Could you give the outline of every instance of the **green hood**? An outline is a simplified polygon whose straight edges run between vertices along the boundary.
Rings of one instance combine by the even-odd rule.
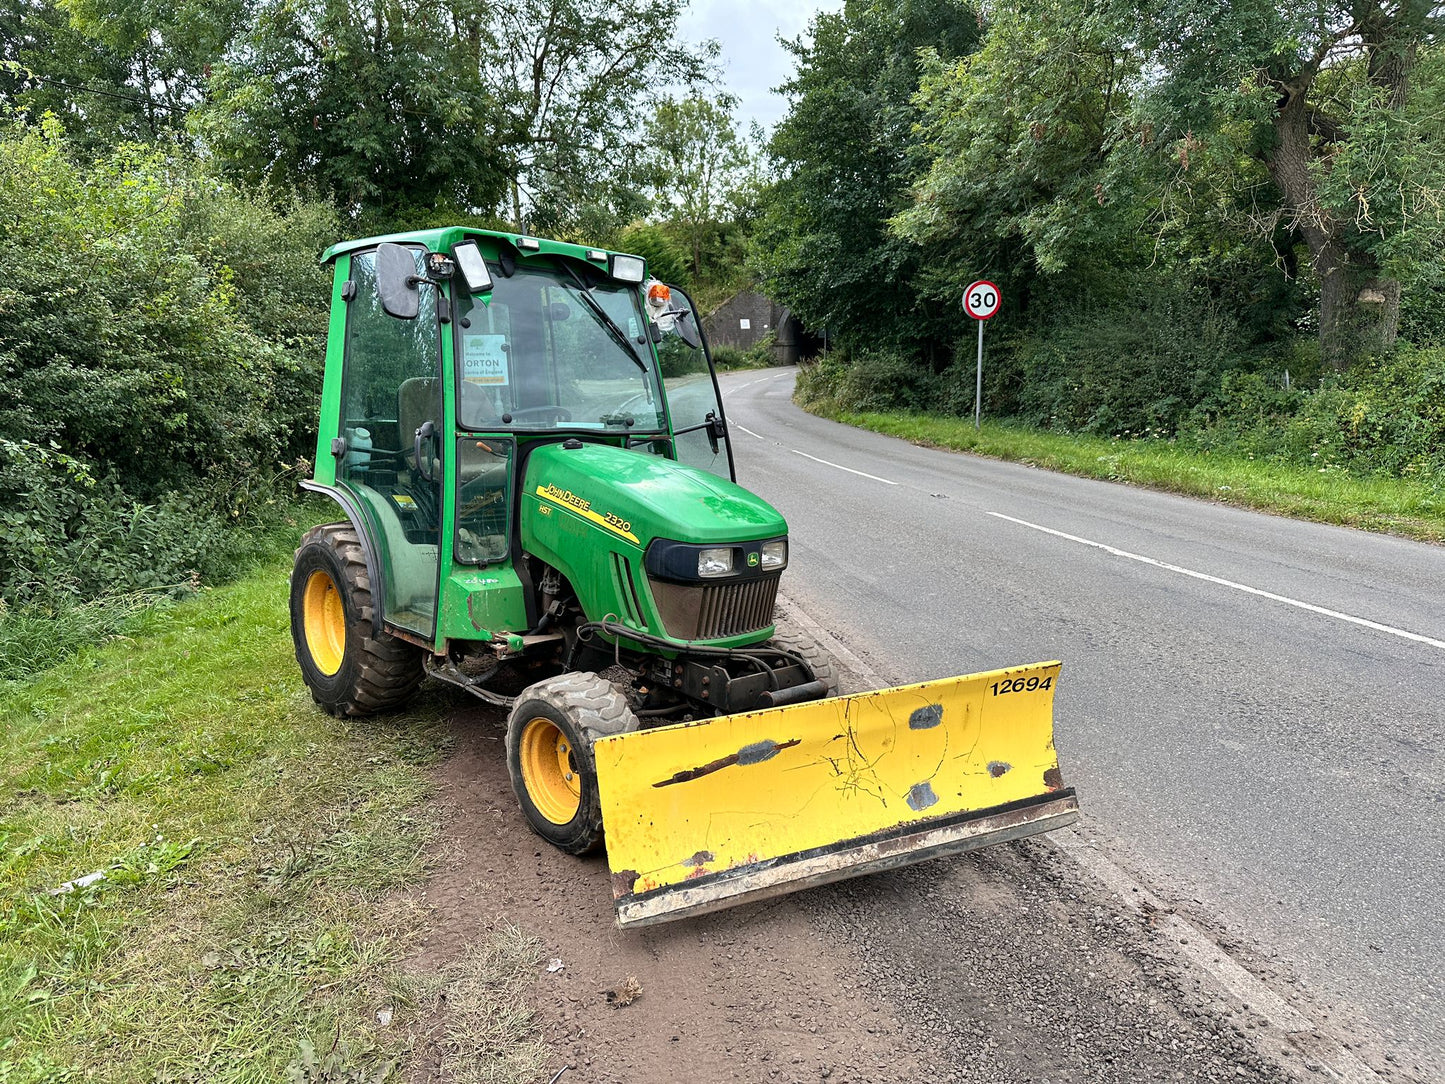
[[[558,513],[572,514],[641,549],[655,537],[697,543],[741,542],[781,536],[787,532],[786,520],[771,505],[736,484],[709,473],[641,451],[589,443],[569,449],[557,442],[535,449],[526,461],[523,501],[528,511],[550,506],[552,510],[543,517],[527,515],[523,524],[550,536],[551,532],[538,519],[555,519]]]

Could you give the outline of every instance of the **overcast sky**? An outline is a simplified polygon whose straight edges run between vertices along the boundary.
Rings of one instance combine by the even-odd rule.
[[[680,23],[680,37],[694,42],[714,37],[720,44],[724,86],[741,99],[738,112],[744,131],[753,119],[769,130],[785,112],[786,100],[771,90],[788,78],[792,68],[792,59],[777,42],[778,35],[791,39],[803,33],[816,10],[836,11],[842,8],[842,0],[802,0],[793,4],[785,0],[693,0]]]

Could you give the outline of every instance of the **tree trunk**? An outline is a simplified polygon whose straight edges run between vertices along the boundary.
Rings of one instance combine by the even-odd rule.
[[[1319,334],[1323,361],[1338,372],[1358,360],[1392,348],[1397,337],[1401,290],[1400,282],[1382,276],[1372,255],[1352,250],[1344,241],[1342,224],[1320,205],[1309,165],[1313,151],[1306,102],[1308,87],[1289,86],[1274,121],[1276,144],[1267,159],[1267,167],[1311,254],[1312,265],[1321,283]]]
[[[1396,343],[1401,299],[1401,283],[1380,275],[1377,268],[1361,266],[1362,261],[1351,262],[1347,253],[1342,260],[1332,254],[1328,273],[1321,267],[1320,339],[1323,360],[1338,372],[1356,361],[1389,351]]]
[[[147,123],[153,138],[158,137],[159,133],[156,118],[153,91],[148,62],[146,55],[143,51],[140,58],[142,86]]]

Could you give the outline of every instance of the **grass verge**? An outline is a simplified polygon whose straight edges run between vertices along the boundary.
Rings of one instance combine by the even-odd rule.
[[[0,689],[7,682],[26,679],[63,661],[82,647],[116,636],[143,634],[149,628],[151,615],[195,594],[204,582],[213,585],[232,581],[269,562],[290,554],[306,523],[316,522],[333,511],[316,498],[305,494],[276,509],[263,521],[233,526],[220,534],[216,545],[207,555],[210,566],[205,576],[191,568],[178,584],[134,590],[116,590],[107,581],[98,597],[84,598],[59,589],[25,605],[9,606],[0,598]],[[117,553],[113,556],[123,561],[134,558],[131,554]]]
[[[1356,475],[1338,468],[1314,470],[1277,462],[1189,451],[1167,441],[1120,440],[1041,431],[989,422],[976,432],[971,420],[927,415],[841,412],[801,403],[815,414],[922,445],[1020,462],[1070,474],[1140,485],[1304,519],[1390,533],[1428,542],[1445,542],[1445,482]]]
[[[397,963],[427,921],[419,894],[398,891],[423,879],[436,829],[429,768],[445,753],[445,693],[425,694],[412,714],[365,721],[338,721],[316,709],[299,680],[290,646],[285,599],[288,563],[272,560],[243,579],[187,602],[139,616],[144,629],[83,650],[61,666],[0,691],[0,1080],[8,1084],[45,1081],[378,1081],[389,1079],[427,1023]],[[498,955],[490,982],[500,990],[525,967],[525,952]],[[523,1038],[524,1018],[509,1033]]]

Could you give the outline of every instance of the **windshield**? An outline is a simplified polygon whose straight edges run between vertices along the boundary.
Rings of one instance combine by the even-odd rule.
[[[506,278],[498,265],[489,265],[495,286],[489,299],[459,299],[455,326],[459,390],[458,419],[463,428],[485,430],[544,430],[571,429],[621,433],[664,432],[666,423],[636,287],[603,281],[593,286],[591,296],[616,327],[614,331],[586,302],[584,290],[565,268],[532,261]]]

